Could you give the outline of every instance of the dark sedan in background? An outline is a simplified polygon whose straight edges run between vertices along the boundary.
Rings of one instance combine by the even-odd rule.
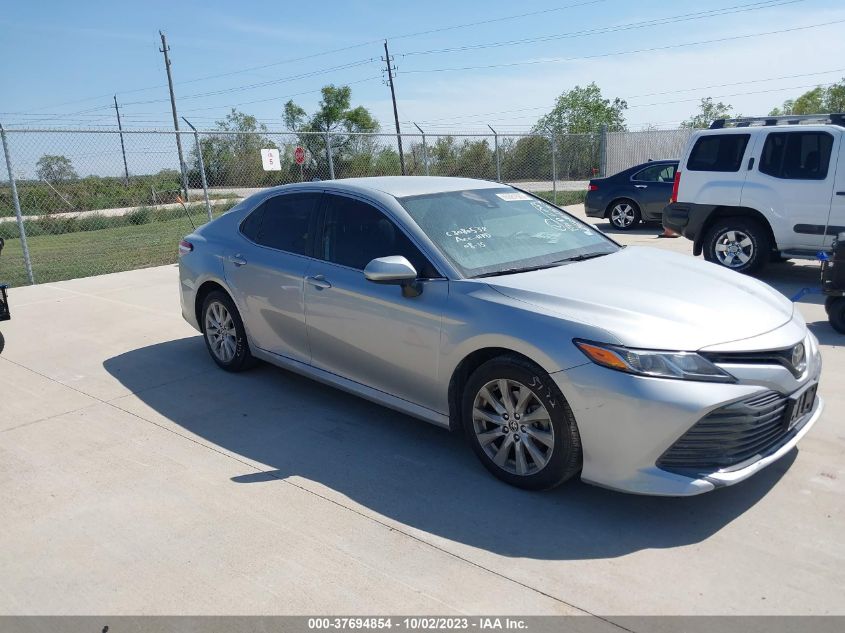
[[[635,166],[609,177],[592,179],[589,183],[589,188],[585,202],[586,215],[590,217],[607,218],[613,227],[620,230],[629,230],[635,227],[641,222],[661,222],[663,209],[669,201],[679,160],[655,160]]]

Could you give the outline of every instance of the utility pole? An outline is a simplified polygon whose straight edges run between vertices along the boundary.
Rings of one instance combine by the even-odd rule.
[[[166,37],[164,33],[160,30],[160,34],[162,46],[160,50],[164,56],[165,65],[167,74],[174,125],[181,177],[183,190],[186,203],[188,200],[188,191],[185,166],[178,120],[171,70],[171,63],[169,59],[169,48],[167,44]]]
[[[127,161],[123,134],[120,113],[117,100],[116,99],[116,95],[114,95],[114,103],[116,114],[123,160],[125,171],[125,184],[128,188],[129,182],[129,177]]]
[[[388,74],[388,84],[390,88],[393,106],[398,147],[402,176],[406,174],[402,143],[395,92],[394,82],[396,67],[392,65],[392,58],[389,53],[387,39],[384,43],[385,56],[383,60],[386,64],[386,71]]]

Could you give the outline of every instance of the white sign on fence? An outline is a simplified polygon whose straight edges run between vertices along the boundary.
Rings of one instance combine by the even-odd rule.
[[[279,149],[261,149],[262,166],[265,171],[281,171],[281,166],[279,156]]]

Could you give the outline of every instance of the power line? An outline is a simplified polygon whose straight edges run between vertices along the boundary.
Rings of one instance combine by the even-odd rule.
[[[746,39],[757,37],[800,31],[843,23],[845,19],[841,19],[806,26],[749,34],[706,40],[615,52],[565,58],[555,58],[485,65],[423,69],[404,71],[408,74],[463,71],[468,70],[477,70],[566,62],[601,58],[647,52],[653,52],[678,48]]]
[[[822,71],[779,76],[722,84],[715,84],[704,86],[685,88],[675,90],[627,96],[625,100],[653,96],[658,96],[718,88],[759,83],[770,81],[808,77],[836,73],[845,72],[845,68],[839,68]],[[535,106],[481,113],[474,113],[431,119],[419,120],[415,122],[422,124],[431,124],[442,122],[477,118],[478,121],[482,121],[481,117],[486,117],[504,114],[509,114],[550,109],[554,106]],[[410,120],[402,123],[411,124]],[[635,105],[630,107],[640,107]]]
[[[803,2],[807,0],[765,0],[760,2],[708,10],[628,23],[617,25],[551,35],[494,42],[436,49],[420,50],[401,53],[402,57],[461,52],[492,48],[531,44],[558,40],[604,34],[696,20],[764,9]]]

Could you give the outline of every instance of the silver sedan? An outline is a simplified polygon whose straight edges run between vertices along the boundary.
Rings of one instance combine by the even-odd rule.
[[[295,184],[261,191],[185,238],[178,247],[183,318],[201,332],[213,360],[226,371],[242,371],[261,359],[446,428],[463,431],[484,466],[507,483],[530,489],[547,489],[578,475],[585,481],[628,492],[664,495],[692,495],[739,482],[789,452],[820,416],[824,405],[816,392],[822,364],[817,342],[792,304],[766,284],[690,257],[639,247],[622,247],[601,232],[531,194],[497,183],[460,178],[384,177]]]

